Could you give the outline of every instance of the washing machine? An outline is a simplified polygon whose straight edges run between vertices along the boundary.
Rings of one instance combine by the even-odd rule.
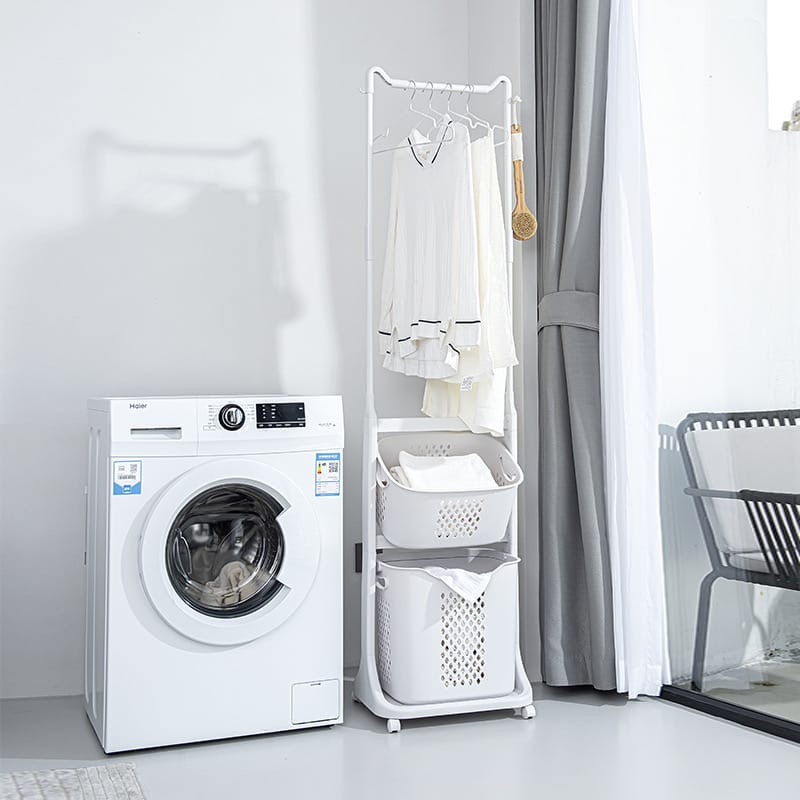
[[[85,707],[105,752],[111,752],[335,724],[342,721],[342,483],[343,423],[340,397],[249,396],[245,397],[106,398],[89,401],[89,477],[87,486]]]

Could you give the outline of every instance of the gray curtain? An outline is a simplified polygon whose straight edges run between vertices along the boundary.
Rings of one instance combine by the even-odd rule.
[[[599,367],[599,304],[600,224],[610,0],[535,0],[537,182],[539,299],[540,501],[541,560],[540,595],[543,677],[547,684],[561,686],[590,684],[599,689],[616,688],[611,587],[605,510]]]

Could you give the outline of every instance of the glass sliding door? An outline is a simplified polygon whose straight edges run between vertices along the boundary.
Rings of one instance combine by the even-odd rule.
[[[764,2],[700,3],[678,0],[670,4],[641,4],[643,99],[652,203],[655,276],[661,514],[666,580],[669,644],[673,682],[664,696],[800,741],[800,312],[800,132],[770,130],[767,119],[767,20]]]

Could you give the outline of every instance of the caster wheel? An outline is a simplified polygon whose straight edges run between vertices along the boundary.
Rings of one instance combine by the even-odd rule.
[[[389,719],[386,721],[387,731],[391,734],[400,732],[401,728],[400,720],[396,719]]]
[[[523,719],[533,719],[536,715],[536,711],[534,705],[529,705],[520,709],[520,714]]]

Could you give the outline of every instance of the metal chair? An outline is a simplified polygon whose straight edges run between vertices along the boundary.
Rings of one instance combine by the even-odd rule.
[[[712,587],[718,578],[800,591],[800,494],[757,490],[743,487],[701,486],[697,474],[703,475],[701,456],[704,432],[734,430],[746,428],[792,429],[786,440],[796,447],[800,423],[800,409],[728,413],[697,413],[688,415],[678,427],[677,435],[689,485],[684,491],[693,498],[712,569],[703,579],[700,586],[693,658],[692,688],[702,692]],[[725,504],[729,502],[742,504],[754,548],[750,551],[730,547],[718,513],[709,513],[717,503]],[[780,447],[781,437],[777,429],[775,434],[770,434],[770,445]],[[800,473],[784,477],[800,489]]]

